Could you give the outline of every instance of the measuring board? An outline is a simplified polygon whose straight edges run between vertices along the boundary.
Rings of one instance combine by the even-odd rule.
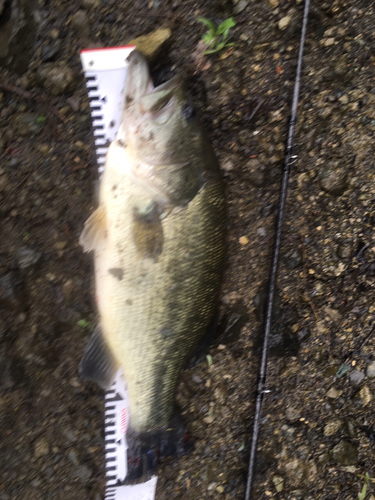
[[[99,49],[89,49],[81,51],[81,62],[85,76],[93,125],[99,175],[102,175],[109,145],[115,139],[120,123],[124,86],[127,73],[127,59],[130,53],[136,47],[130,46]],[[126,434],[129,422],[128,397],[126,383],[121,367],[112,386],[105,394],[105,448],[107,483],[106,487],[105,500],[154,500],[157,480],[156,476],[152,477],[148,482],[136,485],[121,486],[127,474],[127,451]]]

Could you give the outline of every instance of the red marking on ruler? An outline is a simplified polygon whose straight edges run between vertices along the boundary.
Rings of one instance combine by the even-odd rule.
[[[127,411],[126,409],[122,409],[121,411],[120,418],[120,432],[123,434],[125,434],[127,430]]]

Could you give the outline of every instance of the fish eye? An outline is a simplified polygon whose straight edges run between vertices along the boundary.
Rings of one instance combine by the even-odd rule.
[[[189,104],[188,103],[184,103],[181,108],[182,116],[187,120],[194,117],[195,115],[195,111],[193,107]]]

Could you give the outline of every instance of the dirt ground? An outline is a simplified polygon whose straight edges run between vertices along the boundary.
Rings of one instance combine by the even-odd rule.
[[[244,499],[260,350],[261,323],[270,263],[274,226],[299,43],[303,3],[283,0],[172,1],[40,0],[34,4],[27,28],[31,38],[19,37],[10,65],[0,75],[0,342],[0,500],[102,499],[105,488],[103,391],[79,379],[77,371],[82,352],[96,321],[91,255],[84,255],[77,241],[84,222],[94,208],[97,173],[89,106],[78,52],[84,47],[122,45],[132,38],[165,26],[172,29],[170,44],[153,67],[159,79],[183,70],[194,102],[220,160],[227,190],[229,217],[228,259],[221,299],[221,323],[211,351],[212,365],[205,361],[183,373],[177,396],[183,417],[195,441],[195,450],[183,457],[164,460],[160,467],[156,499]],[[374,203],[375,59],[374,4],[367,0],[313,1],[309,21],[295,147],[298,158],[291,171],[267,388],[271,391],[265,397],[253,498],[259,500],[355,500],[364,488],[367,500],[375,498],[374,419],[375,363],[375,274]],[[235,50],[207,57],[200,68],[191,59],[205,28],[195,20],[200,15],[219,23],[232,15],[237,23],[230,33]],[[5,1],[0,19],[0,30],[8,26],[12,1]],[[52,78],[55,70],[62,78]]]

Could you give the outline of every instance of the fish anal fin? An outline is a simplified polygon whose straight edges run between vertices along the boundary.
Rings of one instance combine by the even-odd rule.
[[[105,238],[107,226],[106,213],[105,207],[101,205],[97,208],[85,223],[84,228],[80,236],[79,242],[85,252],[88,252],[96,249],[99,243]]]
[[[90,339],[85,348],[79,369],[79,374],[85,379],[95,381],[101,388],[106,389],[110,388],[113,382],[119,366],[119,364],[113,355],[103,336],[100,326],[97,326],[94,330]]]

